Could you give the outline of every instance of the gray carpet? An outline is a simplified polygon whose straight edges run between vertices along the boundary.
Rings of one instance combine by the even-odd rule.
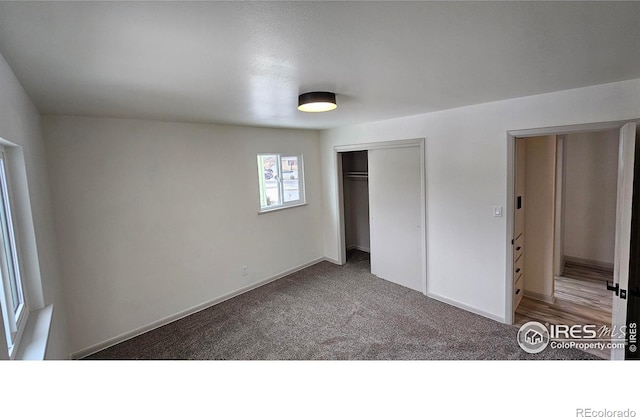
[[[286,360],[437,360],[576,359],[598,359],[579,350],[555,350],[548,348],[540,354],[528,354],[521,350],[516,341],[517,329],[428,298],[417,292],[380,279],[370,274],[368,253],[354,251],[349,254],[349,262],[344,266],[323,262],[204,310],[94,354],[86,359],[177,359]]]

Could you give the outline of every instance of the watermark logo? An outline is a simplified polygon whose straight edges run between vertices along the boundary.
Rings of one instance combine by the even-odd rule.
[[[633,322],[629,324],[628,334],[629,332],[628,340],[629,344],[628,348],[631,353],[635,353],[637,350],[637,323]]]
[[[637,323],[631,323],[627,326],[611,326],[604,325],[599,328],[594,324],[576,324],[572,325],[560,324],[544,324],[534,321],[530,321],[521,327],[517,336],[518,343],[523,350],[529,353],[540,353],[549,345],[552,349],[566,349],[575,348],[585,350],[625,349],[625,345],[632,354],[637,350]]]
[[[629,408],[625,410],[620,409],[616,410],[606,409],[579,408],[578,408],[576,410],[576,417],[636,417],[636,411]]]
[[[525,352],[534,354],[542,352],[548,345],[550,340],[549,330],[541,323],[535,321],[531,321],[521,326],[518,332],[517,339],[520,346]]]

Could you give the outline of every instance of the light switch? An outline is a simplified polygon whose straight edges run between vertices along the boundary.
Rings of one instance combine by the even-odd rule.
[[[502,217],[502,206],[494,206],[493,209],[493,216],[496,217]]]

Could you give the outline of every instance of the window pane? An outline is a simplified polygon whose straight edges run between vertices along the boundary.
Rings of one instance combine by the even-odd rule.
[[[276,206],[281,204],[279,193],[279,187],[278,180],[279,176],[278,165],[278,155],[259,155],[259,165],[262,169],[262,175],[260,183],[261,201],[261,207],[266,208]]]
[[[298,156],[281,157],[281,165],[283,185],[283,198],[284,202],[288,202],[300,200],[299,168]]]
[[[11,290],[11,295],[13,303],[14,313],[16,313],[23,302],[19,272],[17,268],[17,259],[10,212],[9,207],[4,160],[0,158],[0,189],[1,193],[0,204],[0,225],[4,246],[5,258],[7,262],[8,278]]]

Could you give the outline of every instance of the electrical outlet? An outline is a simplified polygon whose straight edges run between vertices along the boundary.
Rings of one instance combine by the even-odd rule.
[[[246,266],[242,266],[241,271],[241,275],[244,276],[248,275],[248,267]]]

